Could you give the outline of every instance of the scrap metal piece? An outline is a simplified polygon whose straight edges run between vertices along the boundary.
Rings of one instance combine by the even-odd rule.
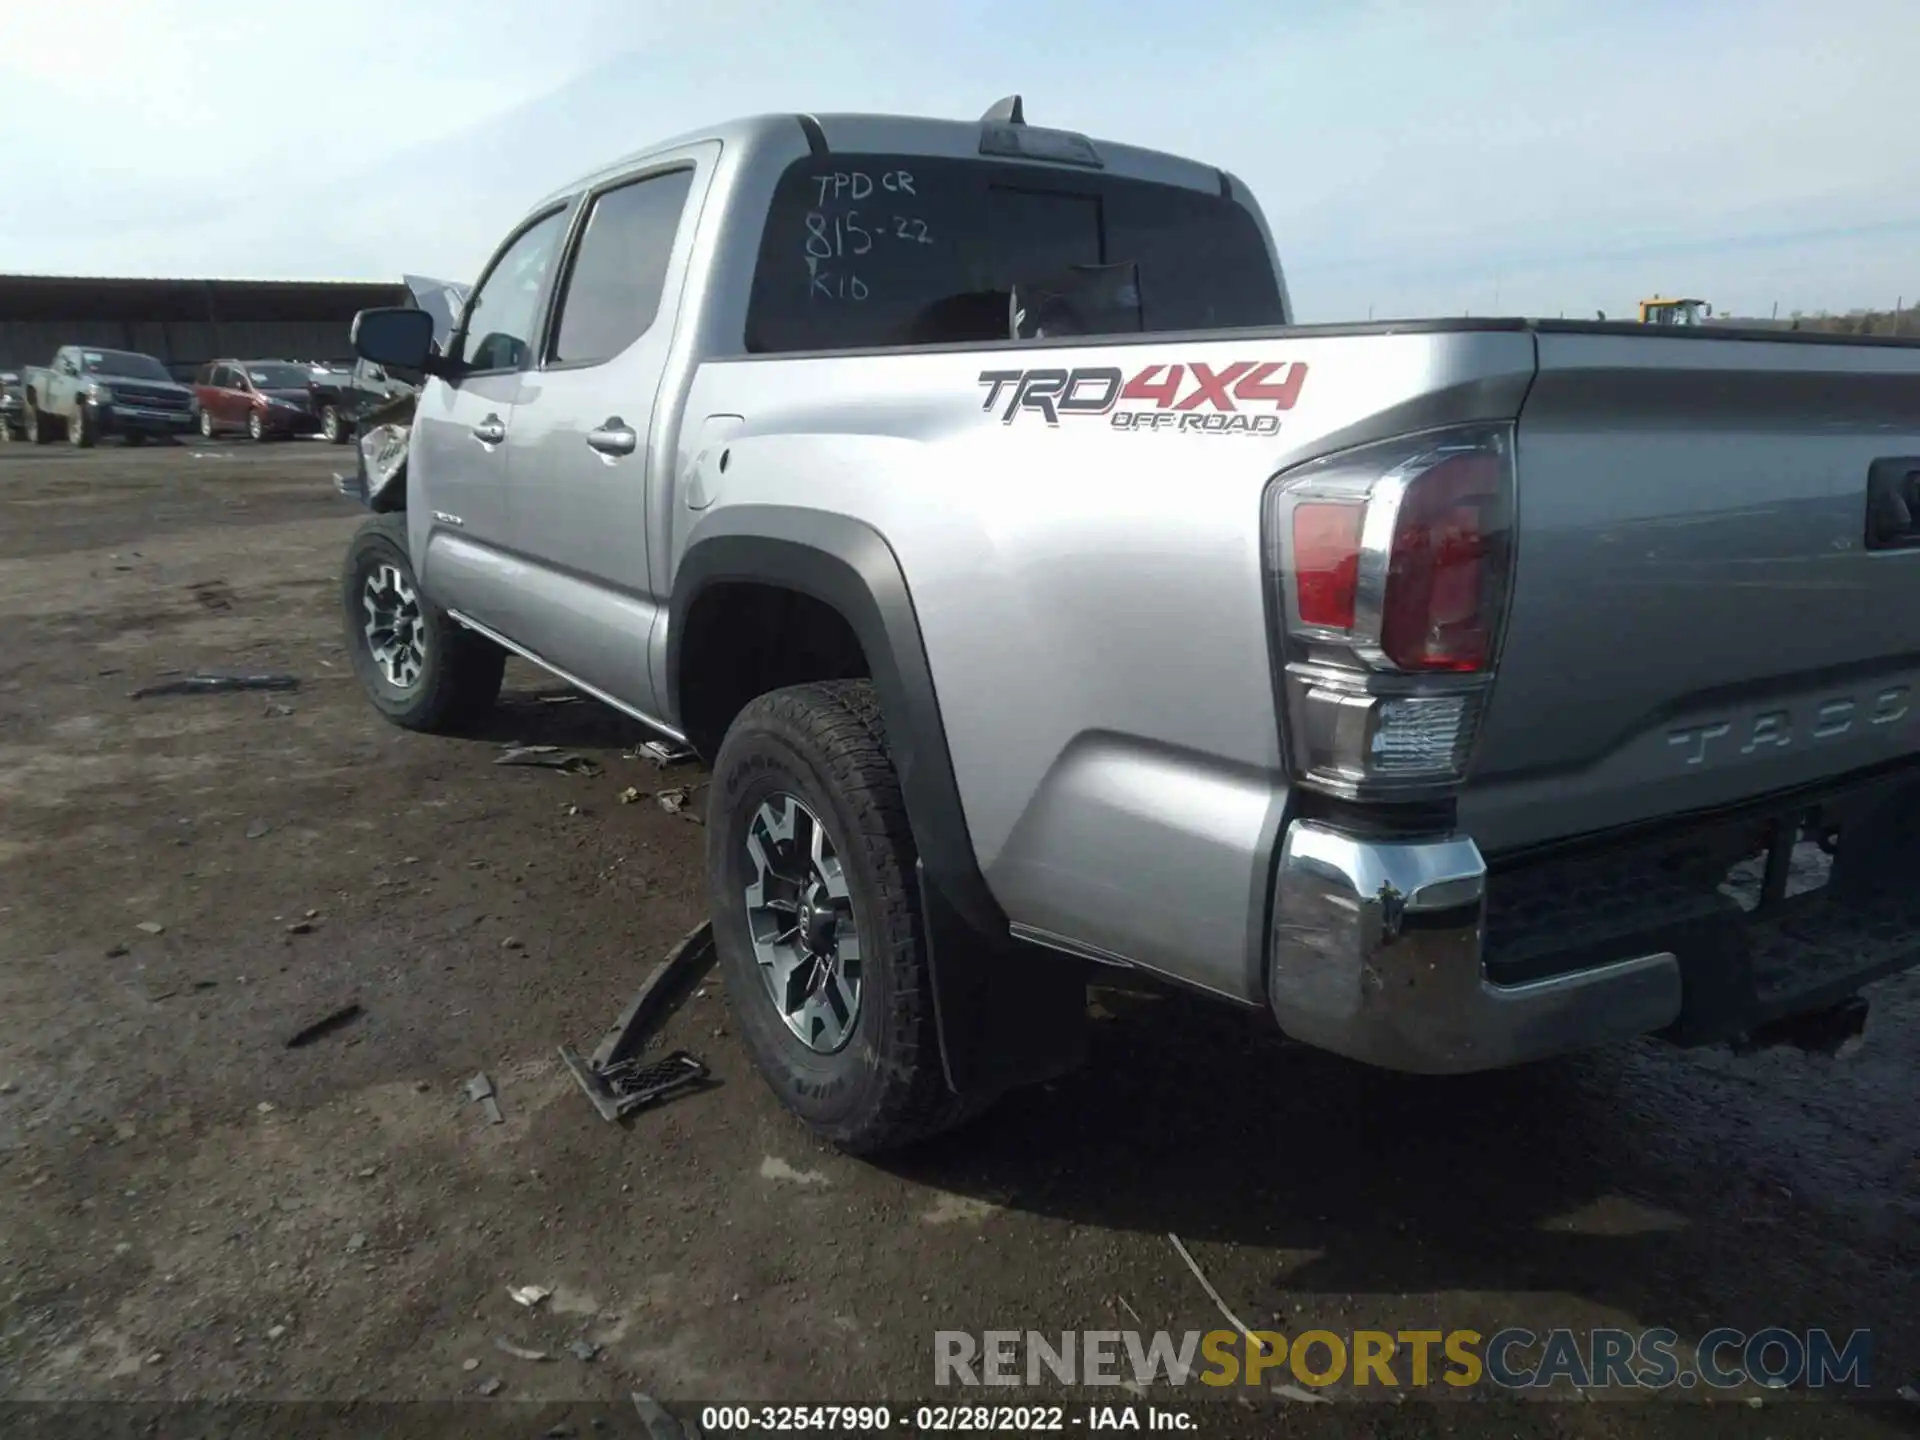
[[[629,1392],[637,1412],[648,1433],[650,1440],[685,1440],[687,1433],[680,1423],[655,1400],[641,1392]]]
[[[301,687],[298,677],[285,674],[197,674],[178,679],[165,681],[141,687],[130,692],[130,698],[136,699],[153,697],[246,691],[296,691]]]
[[[600,1069],[591,1069],[571,1047],[561,1046],[560,1057],[604,1120],[615,1121],[641,1108],[701,1087],[709,1076],[708,1066],[687,1051],[676,1051],[657,1061],[624,1060]]]
[[[566,773],[593,776],[602,773],[599,764],[589,757],[564,751],[552,745],[509,746],[493,762],[501,766],[523,766],[558,770]]]
[[[495,1088],[488,1076],[483,1072],[477,1074],[467,1082],[466,1088],[469,1099],[479,1103],[489,1123],[494,1124],[504,1124],[504,1116],[497,1101]]]
[[[716,955],[710,923],[704,922],[686,935],[653,970],[588,1058],[583,1060],[571,1046],[560,1046],[560,1057],[604,1119],[616,1120],[642,1106],[698,1086],[707,1076],[706,1066],[695,1057],[680,1051],[655,1065],[629,1063],[715,963]]]
[[[285,1048],[291,1049],[303,1047],[350,1024],[364,1013],[360,1002],[354,1001],[343,1005],[300,1028],[285,1041]]]
[[[691,747],[662,740],[651,740],[636,747],[635,756],[648,759],[662,767],[680,764],[695,758],[695,752]]]

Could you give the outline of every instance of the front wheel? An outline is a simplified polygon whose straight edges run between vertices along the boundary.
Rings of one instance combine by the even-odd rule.
[[[247,428],[249,436],[254,442],[264,442],[267,438],[267,430],[262,416],[257,409],[249,413]]]
[[[72,417],[67,420],[67,434],[70,444],[76,448],[92,448],[97,442],[97,420],[91,408],[83,404],[77,406]]]
[[[749,1051],[779,1100],[818,1134],[854,1154],[896,1149],[958,1124],[971,1111],[945,1085],[922,931],[913,839],[871,683],[852,681],[805,685],[772,692],[751,702],[733,722],[715,760],[708,822],[711,911],[718,954]]]
[[[205,439],[212,439],[215,434],[215,424],[211,413],[203,409],[199,412],[198,423],[198,429],[201,436]]]
[[[343,570],[342,599],[345,637],[355,670],[370,701],[386,718],[405,729],[448,732],[468,726],[493,706],[501,688],[506,655],[499,647],[461,626],[423,593],[409,560],[404,513],[373,516],[364,522],[351,540]]]

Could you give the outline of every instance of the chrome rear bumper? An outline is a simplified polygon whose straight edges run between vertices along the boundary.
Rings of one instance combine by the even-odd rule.
[[[1527,984],[1497,985],[1486,979],[1482,962],[1487,871],[1476,845],[1464,836],[1420,841],[1362,839],[1317,821],[1297,820],[1287,830],[1278,871],[1269,958],[1268,997],[1283,1031],[1301,1041],[1384,1068],[1427,1074],[1492,1069],[1642,1035],[1671,1025],[1682,1008],[1681,969],[1673,953],[1651,953]]]

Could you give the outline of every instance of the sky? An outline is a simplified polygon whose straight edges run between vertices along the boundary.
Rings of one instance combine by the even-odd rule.
[[[388,279],[409,271],[468,281],[527,205],[586,170],[711,120],[767,111],[877,111],[973,118],[1004,93],[1022,93],[1029,121],[1188,155],[1233,170],[1258,196],[1281,252],[1298,318],[1310,322],[1452,314],[1623,315],[1652,293],[1701,295],[1723,313],[1783,314],[1920,302],[1920,131],[1911,90],[1920,73],[1920,0],[1072,0],[810,0],[327,0],[321,7],[175,0],[87,0],[86,47],[77,53],[51,34],[0,49],[0,273]]]

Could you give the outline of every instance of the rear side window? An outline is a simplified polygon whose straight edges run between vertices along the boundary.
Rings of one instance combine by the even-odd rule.
[[[781,177],[769,212],[751,292],[745,347],[758,353],[1000,340],[1009,338],[1011,287],[1043,282],[1074,266],[1138,265],[1140,324],[1149,331],[1280,324],[1285,317],[1273,266],[1260,230],[1246,209],[1226,196],[1118,177],[998,161],[874,155],[837,155],[799,160]]]
[[[553,364],[590,364],[612,359],[647,331],[658,313],[666,272],[693,177],[692,169],[680,169],[647,177],[601,194],[595,199],[564,282],[549,359]]]

